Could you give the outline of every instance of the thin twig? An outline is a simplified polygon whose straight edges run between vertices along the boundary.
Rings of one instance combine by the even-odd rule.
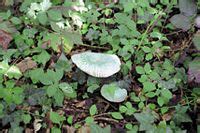
[[[97,117],[99,118],[95,118],[93,119],[97,121],[98,120],[99,120],[111,122],[116,123],[120,122],[116,120],[115,119],[102,117]]]
[[[82,46],[96,49],[109,50],[110,50],[110,48],[104,47],[95,46],[84,44],[77,44],[78,46]]]

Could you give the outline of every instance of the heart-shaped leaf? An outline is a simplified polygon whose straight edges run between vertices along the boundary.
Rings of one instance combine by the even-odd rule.
[[[122,89],[120,88],[115,84],[110,84],[106,85],[102,85],[104,86],[101,88],[101,95],[106,99],[109,101],[114,102],[120,102],[124,101],[127,96],[127,91],[126,89]]]

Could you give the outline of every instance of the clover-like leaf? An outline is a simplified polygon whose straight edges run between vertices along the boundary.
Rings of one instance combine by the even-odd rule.
[[[106,99],[109,101],[114,102],[121,102],[125,100],[127,96],[127,91],[126,89],[122,89],[115,84],[106,84],[108,85],[103,85],[103,87],[101,89],[101,95]]]
[[[116,55],[108,54],[99,53],[89,52],[84,52],[82,53],[73,55],[71,58],[73,63],[75,63],[78,68],[90,75],[96,77],[108,77],[116,73],[120,70],[120,64],[121,66],[120,60]]]

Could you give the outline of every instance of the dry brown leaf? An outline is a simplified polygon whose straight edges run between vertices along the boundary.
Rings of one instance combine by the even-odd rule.
[[[21,72],[25,72],[26,71],[37,67],[36,61],[35,63],[30,57],[28,57],[26,58],[20,62],[16,65],[20,70]]]
[[[3,30],[0,29],[0,44],[4,50],[7,50],[9,44],[12,39],[13,39],[11,35]]]

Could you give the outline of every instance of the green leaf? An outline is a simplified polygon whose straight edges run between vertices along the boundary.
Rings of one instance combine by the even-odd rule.
[[[61,129],[57,128],[58,127],[54,127],[51,129],[51,133],[61,133]]]
[[[23,114],[22,117],[24,123],[27,124],[31,121],[31,116],[28,114]]]
[[[172,98],[172,94],[170,90],[166,89],[162,89],[161,92],[162,96],[163,96],[168,99],[168,100]]]
[[[151,69],[151,65],[148,63],[146,63],[144,67],[145,72],[148,74],[150,74],[152,70]]]
[[[49,55],[47,51],[43,50],[42,51],[39,55],[37,55],[33,56],[33,58],[36,62],[41,63],[44,65],[47,63],[45,62],[48,62],[51,56]]]
[[[48,10],[47,13],[49,18],[54,21],[60,21],[64,18],[62,18],[62,14],[60,10],[58,10],[50,9],[52,10]]]
[[[71,115],[69,116],[68,116],[67,120],[68,124],[72,124],[73,122],[73,116]]]
[[[48,18],[46,12],[40,12],[39,14],[38,12],[37,18],[40,24],[41,23],[42,25],[46,25],[48,21]]]
[[[164,104],[165,103],[163,98],[162,97],[158,97],[157,100],[157,101],[159,105],[159,106],[163,106]]]
[[[71,63],[70,62],[66,57],[64,53],[62,53],[57,61],[55,65],[55,68],[59,70],[60,69],[61,71],[61,69],[65,71],[66,72],[72,71],[71,70]]]
[[[121,113],[117,112],[111,112],[111,116],[116,119],[121,120],[119,119],[123,119],[123,115],[122,117]]]
[[[76,92],[72,87],[72,86],[67,83],[61,83],[60,82],[59,87],[63,92],[65,96],[65,97],[70,98],[75,98],[77,96]]]
[[[56,94],[54,96],[55,101],[58,106],[62,106],[63,104],[64,99],[64,95],[62,91],[60,90],[58,90]]]
[[[65,119],[65,117],[60,115],[56,112],[50,112],[50,119],[53,123],[57,124],[61,124]]]
[[[149,92],[144,95],[150,98],[152,98],[156,96],[156,93],[154,92]]]
[[[142,49],[145,53],[150,53],[152,51],[151,48],[147,47],[148,46],[143,46]]]
[[[86,123],[90,125],[92,123],[94,123],[94,118],[92,117],[87,117],[85,120]]]
[[[89,110],[91,116],[92,116],[98,113],[97,110],[97,108],[95,104],[91,106]]]
[[[22,21],[20,21],[22,20],[17,17],[12,17],[11,20],[12,23],[16,25],[17,25],[21,24]]]
[[[196,33],[193,38],[193,41],[192,39],[194,46],[195,44],[196,49],[200,51],[200,33]]]
[[[144,68],[141,66],[136,66],[136,72],[139,74],[145,74]]]
[[[156,89],[156,87],[154,83],[150,82],[146,81],[148,82],[144,82],[143,85],[143,90],[144,92],[148,92],[152,91]]]
[[[122,105],[122,106],[119,107],[119,109],[120,113],[124,113],[129,109],[127,107]]]
[[[33,70],[29,70],[28,74],[27,74],[31,79],[34,84],[40,81],[41,77],[43,77],[44,72],[42,68],[37,68]]]
[[[65,53],[68,54],[70,53],[74,45],[72,40],[71,39],[66,37],[62,37],[63,42],[62,40],[63,44],[62,42],[63,45],[63,48]]]
[[[49,86],[48,86],[47,90],[45,91],[47,91],[47,95],[50,97],[54,96],[56,93],[58,89],[58,85],[54,84]]]
[[[99,85],[95,84],[92,85],[87,88],[87,92],[93,93],[95,90],[99,88]]]
[[[153,115],[150,111],[144,111],[140,113],[135,113],[134,116],[140,124],[140,129],[138,130],[143,131],[148,130],[153,128],[153,124],[155,120],[154,116]]]

